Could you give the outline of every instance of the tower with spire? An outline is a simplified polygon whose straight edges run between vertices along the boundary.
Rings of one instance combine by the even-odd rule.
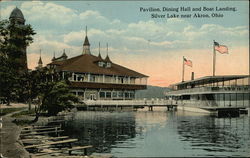
[[[9,54],[9,57],[14,59],[18,57],[19,64],[18,71],[20,73],[22,73],[27,72],[28,68],[27,65],[27,61],[26,46],[24,45],[20,46],[18,46],[18,52],[17,50],[14,54],[16,55]],[[13,9],[9,17],[10,25],[11,26],[20,27],[24,27],[25,25],[25,20],[22,11],[18,8],[17,7]],[[20,39],[24,39],[22,33],[18,33],[14,31],[10,33],[12,39],[13,37],[14,39],[18,37]]]
[[[41,48],[40,51],[40,57],[38,62],[38,66],[36,68],[37,70],[42,68],[43,66],[43,64],[41,56]]]
[[[90,49],[90,45],[87,34],[87,25],[86,27],[86,34],[85,39],[83,45],[83,54],[91,54]]]
[[[108,42],[107,44],[107,55],[104,61],[106,62],[106,67],[109,68],[111,67],[111,61],[108,54]]]

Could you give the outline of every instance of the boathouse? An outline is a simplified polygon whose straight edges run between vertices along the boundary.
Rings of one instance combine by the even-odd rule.
[[[85,38],[83,45],[83,50],[81,54],[72,58],[68,58],[64,49],[62,56],[56,58],[54,55],[52,62],[47,65],[48,68],[55,68],[61,75],[63,79],[67,78],[70,82],[71,91],[81,99],[86,100],[131,100],[135,99],[135,91],[140,90],[146,89],[147,81],[148,76],[122,66],[115,63],[109,58],[108,53],[105,59],[102,58],[100,52],[100,45],[99,48],[99,54],[100,55],[96,56],[91,53],[89,40],[88,39],[87,32]]]

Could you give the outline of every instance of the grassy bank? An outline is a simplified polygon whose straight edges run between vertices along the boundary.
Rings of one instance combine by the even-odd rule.
[[[10,113],[18,111],[25,109],[26,108],[4,108],[0,110],[0,116],[3,116]]]
[[[11,116],[12,117],[18,118],[23,116],[24,115],[34,115],[35,113],[35,109],[31,109],[30,111],[28,110],[23,111],[16,113]]]

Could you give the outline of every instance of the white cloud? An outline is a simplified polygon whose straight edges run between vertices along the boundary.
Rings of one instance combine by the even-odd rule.
[[[17,6],[11,5],[10,5],[5,8],[1,7],[1,18],[4,19],[8,19],[12,10]]]
[[[248,41],[249,33],[248,26],[239,26],[233,27],[223,26],[216,24],[204,24],[200,26],[192,24],[183,19],[169,19],[166,21],[155,21],[151,19],[147,21],[143,20],[126,23],[118,19],[111,19],[103,15],[100,11],[94,10],[87,10],[80,13],[70,8],[50,2],[33,1],[35,2],[23,2],[20,8],[23,12],[27,23],[31,23],[37,33],[33,44],[28,47],[28,55],[33,63],[37,63],[39,55],[38,57],[33,54],[39,54],[39,49],[41,48],[45,58],[52,58],[54,50],[57,56],[61,55],[63,49],[66,49],[66,53],[70,56],[80,55],[82,51],[82,45],[85,35],[85,26],[88,25],[88,36],[90,41],[92,52],[96,54],[98,51],[98,42],[101,42],[103,58],[106,54],[106,49],[103,43],[109,43],[109,52],[111,55],[111,60],[116,60],[121,62],[121,64],[130,65],[129,62],[140,60],[144,60],[145,57],[148,56],[148,61],[152,63],[156,62],[155,56],[160,56],[164,54],[166,58],[181,54],[194,49],[199,53],[199,49],[207,50],[211,48],[213,39],[218,41],[219,43],[228,45],[230,48],[234,46],[241,46],[248,47]],[[15,6],[11,5],[1,8],[2,17],[8,17],[10,13]],[[140,71],[144,69],[139,66],[134,66]],[[129,57],[129,61],[123,61],[122,59]],[[150,69],[152,65],[149,64],[148,68]],[[144,70],[146,73],[151,70]],[[152,61],[153,54],[155,60]],[[141,61],[143,64],[145,61]],[[121,59],[119,58],[123,55]]]
[[[51,22],[62,25],[69,24],[73,19],[77,17],[76,11],[66,7],[50,2],[33,1],[31,2],[23,2],[21,6],[21,9],[25,15],[26,18],[30,21],[40,21],[47,22],[51,23]]]

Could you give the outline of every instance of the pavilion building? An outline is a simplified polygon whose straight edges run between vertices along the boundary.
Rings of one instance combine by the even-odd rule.
[[[55,68],[61,75],[63,79],[67,78],[70,82],[71,91],[81,99],[100,100],[130,100],[135,99],[135,92],[138,90],[142,90],[147,88],[147,80],[148,76],[117,64],[111,61],[107,53],[106,59],[103,59],[100,54],[100,45],[99,48],[99,56],[92,55],[90,49],[90,45],[87,34],[86,35],[83,45],[83,50],[81,55],[70,58],[68,58],[64,49],[62,56],[57,58],[54,56],[51,63],[46,66],[49,68]]]

